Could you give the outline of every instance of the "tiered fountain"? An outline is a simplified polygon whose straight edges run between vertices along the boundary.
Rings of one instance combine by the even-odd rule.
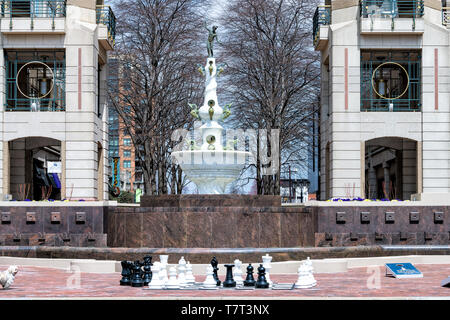
[[[223,108],[219,106],[217,95],[217,84],[216,77],[223,71],[224,67],[216,64],[215,58],[212,55],[212,41],[210,36],[208,44],[208,52],[209,56],[205,66],[199,66],[199,70],[205,77],[205,96],[203,105],[198,109],[195,104],[190,104],[192,116],[201,120],[203,124],[200,128],[202,136],[202,142],[201,146],[196,146],[194,141],[191,141],[190,150],[172,152],[171,156],[179,164],[189,180],[193,181],[197,186],[199,194],[224,194],[227,185],[236,180],[239,176],[245,164],[246,157],[252,154],[248,152],[234,150],[234,146],[237,141],[233,140],[228,141],[225,147],[222,142],[222,134],[224,129],[219,123],[227,118],[231,114],[229,104]]]

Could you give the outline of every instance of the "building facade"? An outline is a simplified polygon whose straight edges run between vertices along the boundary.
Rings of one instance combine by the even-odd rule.
[[[107,169],[108,143],[106,97],[107,63],[108,51],[113,50],[115,33],[115,19],[111,9],[100,0],[0,0],[0,38],[0,64],[1,140],[1,193],[5,199],[25,200],[63,199],[106,200],[108,191]]]
[[[328,0],[318,7],[314,19],[314,47],[321,52],[321,73],[322,79],[320,135],[321,153],[320,183],[321,199],[336,197],[358,197],[374,199],[401,199],[424,200],[450,196],[450,88],[448,11],[446,0]]]

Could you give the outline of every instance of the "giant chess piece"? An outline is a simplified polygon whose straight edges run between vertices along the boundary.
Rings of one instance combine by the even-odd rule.
[[[217,287],[217,283],[213,275],[213,267],[209,265],[208,265],[206,269],[206,278],[205,280],[202,284],[204,289],[216,289]]]
[[[160,268],[160,272],[162,272],[163,276],[164,280],[163,278],[164,283],[167,283],[169,279],[168,276],[167,268],[168,264],[168,255],[159,255],[161,264]]]
[[[0,284],[2,285],[3,289],[8,289],[13,283],[15,279],[15,277],[18,271],[18,267],[13,265],[11,265],[6,271],[0,272]]]
[[[224,282],[223,283],[223,287],[236,287],[236,282],[233,278],[233,275],[232,268],[236,265],[232,264],[226,264],[225,266],[227,270],[226,274],[226,278]]]
[[[163,289],[164,285],[163,280],[162,282],[159,276],[160,268],[160,262],[155,262],[153,266],[153,271],[155,274],[148,286],[149,289]]]
[[[141,268],[143,264],[137,260],[136,260],[133,265],[132,268],[133,273],[132,275],[131,286],[134,287],[140,287],[144,286],[144,282],[142,278],[142,270]]]
[[[127,286],[131,285],[131,269],[132,265],[130,261],[121,261],[122,270],[121,275],[122,275],[122,279],[120,281],[120,285],[122,286],[129,285]]]
[[[236,281],[236,285],[238,286],[242,286],[244,281],[242,277],[242,268],[241,270],[242,262],[238,259],[237,258],[234,262],[235,266],[233,272],[234,280]]]
[[[170,267],[169,272],[169,279],[165,287],[167,289],[180,289],[180,287],[177,278],[177,272],[175,267]]]
[[[188,286],[188,284],[186,278],[186,273],[185,275],[186,269],[186,262],[183,255],[179,261],[178,270],[179,274],[178,275],[178,281],[181,288]]]
[[[186,265],[186,277],[185,277],[188,284],[189,285],[194,285],[195,283],[195,278],[192,271],[192,266],[189,261],[188,261]]]
[[[270,278],[270,273],[272,257],[267,254],[264,256],[262,256],[263,264],[264,269],[265,267],[265,276],[266,280],[269,284],[269,287],[272,287],[273,283],[271,279]]]
[[[266,279],[265,276],[265,269],[263,266],[263,264],[260,264],[260,266],[258,269],[258,278],[255,284],[255,287],[258,288],[269,288],[269,284]]]
[[[250,263],[249,266],[247,268],[247,276],[245,281],[243,282],[244,286],[249,286],[249,287],[253,286],[254,288],[256,282],[253,276],[253,271],[254,269],[252,265]]]
[[[215,255],[211,261],[211,265],[213,268],[213,276],[216,281],[216,285],[219,286],[221,285],[221,282],[219,278],[217,273],[219,269],[218,266],[218,262]]]
[[[313,276],[312,273],[311,267],[307,263],[303,263],[298,269],[298,279],[294,286],[294,288],[300,289],[305,288],[310,288],[315,286],[316,285],[316,281]]]
[[[147,286],[152,280],[152,276],[153,276],[151,268],[152,264],[153,265],[151,261],[152,261],[152,257],[151,256],[148,256],[144,257],[144,262],[143,269],[144,271],[143,276],[144,286]]]

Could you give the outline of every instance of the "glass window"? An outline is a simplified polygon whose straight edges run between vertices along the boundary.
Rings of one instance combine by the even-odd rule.
[[[126,138],[124,139],[123,140],[123,145],[126,146],[131,146],[131,140],[130,138]]]
[[[126,160],[124,161],[123,162],[123,167],[126,168],[131,168],[131,162],[130,160]]]
[[[124,150],[123,152],[123,156],[128,158],[131,157],[131,150]]]

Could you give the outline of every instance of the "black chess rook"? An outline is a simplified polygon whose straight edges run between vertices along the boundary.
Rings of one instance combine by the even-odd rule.
[[[124,286],[127,285],[131,285],[131,262],[127,261],[121,261],[122,270],[121,275],[122,275],[122,279],[120,281],[120,285]]]
[[[223,287],[236,287],[236,283],[233,278],[233,274],[232,269],[234,266],[234,264],[226,264],[225,266],[227,270],[226,274],[226,278],[224,282],[223,283]]]

